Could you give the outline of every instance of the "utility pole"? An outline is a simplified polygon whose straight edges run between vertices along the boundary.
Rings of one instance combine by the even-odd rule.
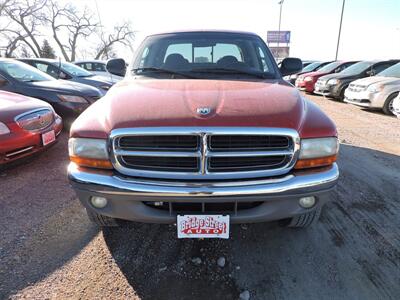
[[[280,6],[279,22],[278,29],[278,39],[277,46],[279,52],[279,43],[281,28],[281,21],[282,11],[282,7],[284,0],[280,0],[278,3]]]
[[[338,54],[340,41],[342,25],[344,10],[345,4],[345,0],[343,0],[342,5],[341,15],[339,29],[337,44],[335,60],[339,59],[338,58]]]

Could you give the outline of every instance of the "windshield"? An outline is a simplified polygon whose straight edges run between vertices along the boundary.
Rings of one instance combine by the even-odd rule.
[[[373,65],[373,63],[371,62],[358,62],[347,68],[343,71],[341,72],[342,74],[353,75],[359,74],[365,71]]]
[[[70,63],[64,62],[62,62],[61,65],[62,69],[74,76],[81,77],[85,77],[92,76],[93,74],[78,66]]]
[[[323,67],[319,69],[318,68],[318,72],[325,73],[329,73],[333,71],[339,66],[343,63],[341,62],[337,62],[339,61],[330,63]]]
[[[13,61],[2,61],[0,64],[0,70],[4,72],[13,78],[19,81],[26,82],[32,82],[45,81],[56,80],[50,76],[43,72],[42,72],[35,68],[24,63]]]
[[[132,64],[132,73],[147,76],[155,76],[159,78],[176,78],[175,74],[180,78],[218,78],[222,77],[239,78],[279,78],[274,63],[273,58],[263,41],[255,35],[233,33],[196,32],[192,33],[182,33],[157,35],[149,37],[142,43]]]
[[[317,69],[321,64],[321,62],[316,62],[309,64],[309,65],[302,69],[302,72],[311,72]]]
[[[400,78],[400,63],[398,63],[394,65],[377,74],[377,76],[391,77],[395,77]]]

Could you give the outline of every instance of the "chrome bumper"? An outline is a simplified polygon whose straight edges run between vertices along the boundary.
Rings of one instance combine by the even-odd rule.
[[[68,169],[69,180],[83,205],[88,209],[100,214],[115,218],[139,222],[172,224],[176,222],[176,216],[179,212],[173,211],[173,203],[202,203],[202,208],[209,203],[233,203],[237,204],[243,202],[261,202],[259,206],[250,209],[236,210],[230,214],[230,223],[246,223],[263,222],[283,219],[307,212],[322,206],[330,199],[330,192],[334,187],[338,179],[339,174],[337,165],[315,171],[299,172],[276,179],[248,180],[243,181],[195,183],[174,181],[161,181],[130,178],[124,178],[111,172],[96,171],[78,168],[75,164],[71,163]],[[312,208],[306,209],[299,206],[299,198],[313,195],[316,199],[316,205]],[[108,201],[107,206],[101,209],[93,207],[90,201],[93,196],[105,197]],[[169,210],[162,210],[148,206],[147,202],[165,202],[169,204]]]
[[[225,182],[208,182],[206,183],[194,182],[161,181],[130,178],[124,178],[117,175],[104,174],[88,169],[81,169],[72,162],[68,168],[68,176],[71,183],[75,188],[82,189],[103,194],[116,195],[144,196],[149,197],[174,197],[176,202],[183,197],[197,198],[214,197],[262,196],[271,195],[305,193],[330,189],[336,184],[339,174],[337,165],[335,164],[328,168],[317,171],[300,172],[295,175],[290,174],[282,178]]]

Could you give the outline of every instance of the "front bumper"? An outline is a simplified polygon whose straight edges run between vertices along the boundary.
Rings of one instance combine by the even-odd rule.
[[[62,130],[63,126],[61,118],[58,118],[58,120],[48,127],[42,130],[34,132],[27,131],[20,128],[16,125],[13,126],[10,134],[0,137],[0,165],[7,164],[42,151],[56,143],[58,137]],[[42,139],[42,134],[50,130],[54,130],[56,136],[56,140],[50,144],[43,146]]]
[[[383,91],[378,93],[371,93],[365,90],[366,91],[361,91],[357,92],[351,91],[347,89],[346,88],[344,101],[348,103],[362,107],[380,109],[382,109],[384,105],[385,101],[389,95]]]
[[[261,202],[258,206],[248,209],[238,210],[231,214],[231,223],[238,223],[262,222],[283,219],[312,210],[328,201],[330,192],[336,184],[339,174],[338,168],[336,164],[326,168],[293,173],[279,178],[224,182],[185,182],[149,180],[123,177],[110,171],[101,171],[79,167],[72,162],[68,169],[68,177],[80,200],[87,209],[92,210],[99,214],[121,219],[150,223],[176,223],[176,216],[179,212],[172,210],[163,210],[144,204],[150,202],[185,203],[228,203]],[[304,209],[299,204],[299,197],[314,196],[318,201],[312,209]],[[92,196],[98,196],[106,198],[108,202],[106,207],[99,209],[92,206],[90,200]]]

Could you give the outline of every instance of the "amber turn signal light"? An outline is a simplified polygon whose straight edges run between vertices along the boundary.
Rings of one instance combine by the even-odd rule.
[[[306,159],[302,159],[298,160],[294,168],[297,169],[301,169],[317,167],[326,166],[333,164],[336,160],[337,156],[335,155],[331,155],[333,156],[329,156],[320,158]]]
[[[89,158],[85,158],[74,156],[70,156],[70,161],[75,163],[80,166],[87,167],[97,168],[102,169],[113,169],[113,167],[110,161],[109,160],[105,160]]]

